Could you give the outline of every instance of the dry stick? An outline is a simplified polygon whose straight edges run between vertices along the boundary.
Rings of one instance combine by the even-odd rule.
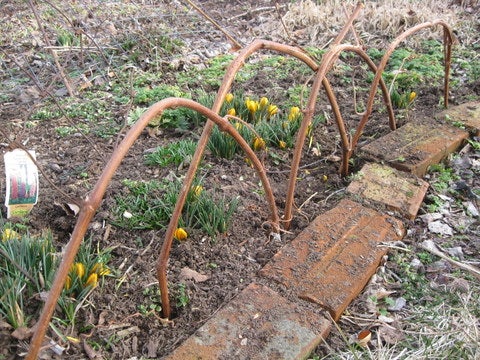
[[[321,85],[323,85],[335,116],[338,128],[341,136],[343,147],[343,154],[342,158],[345,158],[350,141],[347,136],[345,125],[334,94],[329,82],[325,75],[332,63],[331,59],[324,61],[331,56],[330,52],[326,54],[322,63],[327,63],[322,67],[313,70],[317,71],[313,85],[310,94],[307,111],[304,111],[305,116],[299,129],[295,145],[287,191],[284,219],[285,229],[289,229],[292,217],[296,180],[299,168],[303,146],[305,142],[308,126],[312,120],[316,101]],[[348,19],[345,25],[332,43],[334,48],[341,42],[346,35],[353,22],[364,6],[363,3],[359,2],[351,15]]]
[[[342,29],[335,39],[332,44],[332,46],[338,45],[345,37],[349,30],[351,30],[354,32],[353,26],[352,25],[355,20],[358,16],[360,12],[364,7],[365,6],[362,2],[358,2],[354,10],[350,16],[351,17],[347,17],[347,21],[343,28]]]
[[[284,21],[282,16],[280,14],[280,9],[277,1],[275,4],[275,5],[278,17],[279,17],[281,23],[283,28],[286,33],[288,38],[291,40],[293,40],[289,31]]]
[[[286,229],[288,230],[291,222],[293,207],[293,200],[296,182],[302,151],[306,136],[308,126],[312,120],[317,97],[321,86],[323,84],[335,115],[343,143],[348,143],[348,139],[346,134],[345,127],[337,102],[332,91],[329,83],[325,76],[329,66],[332,61],[331,51],[325,54],[322,62],[323,66],[318,68],[311,90],[307,108],[298,133],[295,145],[295,149],[292,160],[291,171],[287,190],[285,210],[284,220]],[[363,3],[358,3],[354,11],[347,21],[345,25],[333,42],[334,48],[341,42],[347,33],[349,28],[363,7]]]
[[[125,111],[125,119],[123,127],[119,130],[115,144],[114,148],[117,148],[121,135],[123,132],[128,126],[128,115],[131,110],[133,106],[135,94],[133,87],[133,68],[130,68],[129,79],[129,94],[130,98]]]
[[[59,62],[57,54],[54,50],[49,50],[53,58],[58,71],[59,71],[62,80],[70,96],[73,97],[75,96],[75,93],[71,86],[68,78]],[[29,5],[34,15],[35,19],[44,39],[45,45],[50,46],[49,40],[35,6],[32,0],[29,0]]]
[[[357,46],[361,46],[361,42],[359,37],[355,29],[352,24],[351,26],[350,24],[350,30],[355,40],[355,42]],[[346,17],[348,20],[348,12],[345,5],[343,5],[343,10]]]
[[[238,50],[242,48],[242,45],[237,41],[224,29],[211,17],[202,9],[197,5],[190,0],[184,0],[199,12],[199,13],[209,21],[219,30],[225,35],[234,46],[232,49],[234,51]]]
[[[86,141],[90,144],[92,148],[97,154],[103,158],[104,156],[97,148],[95,143],[88,137],[82,131],[73,121],[67,114],[55,97],[48,89],[44,88],[30,72],[25,69],[22,65],[18,63],[16,59],[9,54],[4,50],[0,49],[5,56],[10,60],[25,74],[32,80],[39,91],[47,95],[54,103],[61,113],[63,117],[67,120],[69,124],[77,130]]]
[[[162,113],[165,109],[181,107],[186,107],[201,113],[213,124],[217,124],[221,130],[226,132],[237,141],[253,164],[262,182],[272,215],[272,220],[277,229],[279,220],[274,196],[263,166],[248,144],[228,121],[209,109],[189,99],[175,98],[167,98],[151,106],[129,131],[117,148],[107,164],[89,197],[85,199],[84,205],[80,210],[77,222],[70,239],[66,247],[64,255],[58,269],[42,312],[38,321],[36,330],[31,341],[30,349],[26,359],[31,360],[36,359],[59,296],[63,288],[67,275],[94,214],[99,207],[110,181],[129,150],[151,120]],[[164,292],[168,295],[165,280],[160,278],[159,282],[162,289],[162,300]]]
[[[439,250],[433,241],[425,241],[419,245],[419,246],[435,255],[440,257],[445,260],[458,267],[469,272],[473,275],[479,279],[480,279],[480,269],[479,269],[475,267],[455,260],[446,255],[441,251]]]
[[[106,65],[109,65],[108,59],[107,59],[102,50],[99,46],[98,44],[93,37],[92,37],[82,29],[80,29],[80,35],[84,35],[94,44],[96,49],[100,52],[100,54]],[[54,9],[69,23],[72,28],[73,29],[77,28],[76,27],[73,23],[68,17],[63,10],[58,7],[51,2],[47,0],[43,0],[43,1]],[[83,47],[83,45],[81,41],[80,44],[80,48],[82,51],[88,48]]]
[[[278,9],[278,4],[277,2],[275,7],[271,6],[260,7],[253,9],[251,9],[243,13],[239,14],[236,15],[227,19],[228,22],[232,21],[250,14],[252,14],[260,12],[264,12],[272,10]],[[285,5],[282,5],[282,7],[285,7]]]

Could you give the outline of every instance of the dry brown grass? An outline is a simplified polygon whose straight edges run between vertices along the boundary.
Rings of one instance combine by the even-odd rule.
[[[467,3],[459,1],[431,0],[416,1],[402,0],[379,0],[377,1],[366,1],[365,6],[355,24],[355,28],[362,40],[372,45],[376,43],[380,45],[393,38],[405,30],[420,23],[437,19],[442,19],[462,34],[463,16],[475,16],[473,10],[467,8]],[[302,0],[290,4],[288,12],[284,15],[283,20],[288,32],[295,38],[300,37],[307,40],[309,45],[324,46],[335,36],[346,21],[346,12],[350,13],[358,1],[353,0],[343,1],[337,0]],[[438,38],[438,35],[427,31],[425,36]],[[463,40],[468,43],[478,40],[472,37]]]

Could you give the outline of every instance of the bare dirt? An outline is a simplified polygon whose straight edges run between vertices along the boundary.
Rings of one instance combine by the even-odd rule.
[[[187,133],[168,129],[153,137],[145,131],[131,150],[109,186],[102,205],[90,226],[89,234],[100,248],[113,247],[110,266],[115,276],[108,277],[89,299],[90,305],[78,313],[77,325],[68,335],[81,339],[81,343],[62,343],[67,349],[62,357],[72,359],[95,358],[121,359],[136,358],[160,358],[168,354],[254,279],[258,271],[277,251],[283,244],[289,241],[317,216],[334,206],[341,197],[348,181],[338,175],[340,150],[337,130],[332,120],[315,128],[314,145],[304,150],[295,198],[296,209],[290,230],[278,242],[269,238],[269,214],[257,176],[240,155],[229,161],[216,158],[207,153],[204,161],[211,165],[204,175],[207,185],[231,196],[240,196],[241,202],[228,232],[211,239],[197,230],[191,231],[188,241],[174,243],[168,269],[168,275],[172,291],[173,319],[166,323],[158,313],[144,314],[139,311],[139,305],[153,303],[145,289],[155,289],[157,283],[155,266],[163,239],[164,231],[128,230],[112,225],[114,197],[125,192],[121,179],[144,180],[157,179],[167,175],[163,171],[144,165],[144,152],[159,145],[198,135],[202,129],[192,127]],[[77,219],[64,206],[72,199],[65,198],[48,182],[47,178],[72,198],[84,198],[90,191],[117,143],[117,135],[104,138],[92,135],[85,137],[77,133],[69,136],[59,136],[55,129],[66,123],[64,118],[38,122],[33,128],[25,125],[34,109],[49,97],[47,93],[39,91],[31,79],[16,86],[5,85],[11,97],[0,105],[0,123],[8,138],[1,141],[5,152],[17,142],[37,152],[38,162],[44,172],[40,178],[40,200],[25,223],[33,234],[48,228],[52,231],[58,250],[66,244]],[[278,15],[287,12],[289,2],[278,2],[277,8],[268,1],[202,1],[202,7],[244,44],[254,37],[279,38],[278,34],[263,30],[272,28],[272,22],[279,26]],[[37,75],[36,80],[59,96],[66,96],[57,78],[53,85],[47,78],[56,71],[52,63],[35,54],[44,51],[45,44],[32,43],[2,45],[2,50],[17,60],[17,64],[4,57],[2,81],[10,82],[22,72],[13,72],[20,65]],[[223,35],[192,10],[189,14],[188,30],[181,36],[191,49],[179,57],[183,66],[192,66],[193,61],[203,62],[215,55],[227,51],[229,46]],[[261,96],[266,95],[280,102],[292,84],[312,84],[308,76],[293,73],[281,82],[259,74],[237,88]],[[279,208],[283,212],[291,153],[283,152],[280,160],[265,157],[265,164]],[[440,86],[425,84],[417,92],[419,96],[409,116],[427,116],[439,110]],[[385,113],[376,110],[363,137],[367,142],[389,131]],[[1,341],[4,358],[13,359],[26,351],[26,342],[17,340],[3,332]],[[331,80],[337,90],[343,110],[351,109],[353,92],[344,80],[333,72]],[[145,16],[137,18],[139,26],[148,29],[157,18],[154,8],[163,7],[169,11],[181,4],[169,3],[144,4]],[[467,88],[459,86],[452,91],[453,103],[461,103],[470,98],[480,96],[480,85],[478,81]],[[4,21],[19,24],[20,15],[29,11],[25,4],[2,4]],[[91,22],[101,19],[103,28],[96,35],[103,34],[111,22],[116,28],[115,36],[126,36],[120,32],[130,29],[119,20],[108,21],[96,12],[92,2]],[[181,280],[181,271],[185,266],[209,277],[207,281]],[[179,281],[185,283],[189,304],[181,307],[175,300]],[[173,71],[168,58],[161,69],[166,83],[174,78],[167,72],[182,71],[181,67]],[[123,124],[127,109],[118,105],[111,110],[118,118],[118,125]],[[296,29],[296,41],[300,44],[307,43],[309,38]],[[181,32],[182,23],[168,23],[170,33]],[[319,99],[319,111],[330,111],[324,99]],[[79,58],[68,58],[70,68],[79,63]],[[399,119],[400,125],[409,119],[401,112]],[[359,169],[361,162],[357,158],[351,170]],[[130,27],[134,22],[131,18],[121,17]],[[180,176],[186,171],[182,169],[170,169]],[[345,60],[345,65],[356,66],[354,60]],[[138,62],[148,69],[146,59]],[[360,66],[356,75],[362,79]],[[51,352],[44,358],[55,357]],[[197,86],[204,86],[199,78]],[[196,25],[199,33],[192,30]]]

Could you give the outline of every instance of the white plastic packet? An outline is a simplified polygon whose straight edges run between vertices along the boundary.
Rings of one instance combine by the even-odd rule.
[[[7,208],[7,218],[16,217],[24,217],[30,212],[38,200],[39,185],[38,170],[35,164],[27,153],[21,149],[13,150],[4,154],[6,181],[6,190],[5,205]],[[35,151],[29,151],[30,155],[35,159]]]

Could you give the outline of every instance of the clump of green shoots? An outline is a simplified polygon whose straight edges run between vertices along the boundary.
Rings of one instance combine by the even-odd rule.
[[[103,278],[111,274],[111,271],[107,264],[111,257],[110,253],[111,249],[102,250],[93,248],[93,242],[91,237],[83,242],[77,255],[76,261],[72,266],[67,277],[62,295],[59,299],[59,305],[62,310],[64,317],[55,319],[66,326],[74,326],[76,313],[84,304],[87,298]]]
[[[116,198],[117,206],[116,210],[117,216],[116,225],[134,229],[162,229],[167,226],[172,215],[181,185],[180,179],[168,180],[162,180],[138,181],[124,180],[123,184],[127,187],[127,193]],[[179,226],[190,228],[196,228],[204,230],[210,236],[226,232],[232,217],[238,205],[238,198],[229,199],[217,195],[214,190],[206,192],[200,181],[196,181],[188,195]]]
[[[291,107],[287,115],[280,111],[277,105],[271,103],[267,97],[262,97],[257,100],[229,93],[226,98],[219,115],[226,117],[232,124],[246,141],[251,144],[252,149],[256,151],[264,150],[268,147],[275,147],[279,149],[284,149],[293,147],[295,140],[295,135],[300,127],[303,115],[298,107]],[[210,151],[217,156],[230,159],[240,151],[240,147],[231,136],[220,131],[218,127],[214,127],[208,146]],[[308,131],[310,137],[314,124],[310,124]]]
[[[57,263],[56,252],[52,244],[52,238],[49,232],[37,237],[32,237],[27,234],[22,235],[14,229],[12,224],[2,224],[2,239],[0,246],[0,313],[13,328],[27,327],[30,319],[35,313],[34,308],[26,303],[36,294],[47,291],[53,277]]]
[[[195,151],[197,144],[192,140],[186,139],[188,140],[181,140],[177,142],[174,142],[168,145],[164,146],[157,147],[152,153],[145,155],[145,163],[150,166],[157,165],[161,167],[165,167],[171,164],[178,166],[187,159],[191,158]]]
[[[35,295],[48,292],[60,260],[59,253],[52,243],[52,234],[47,231],[37,237],[27,233],[21,234],[13,225],[6,223],[1,226],[2,237],[0,245],[0,315],[14,328],[28,327],[30,319],[35,316],[41,304],[38,301]],[[102,277],[111,273],[106,264],[110,258],[109,251],[101,251],[92,247],[92,238],[83,242],[77,257],[77,261],[72,268],[67,279],[64,289],[59,299],[59,306],[62,312],[54,319],[65,326],[73,326],[75,321],[75,315],[85,302],[87,297],[96,286]]]

